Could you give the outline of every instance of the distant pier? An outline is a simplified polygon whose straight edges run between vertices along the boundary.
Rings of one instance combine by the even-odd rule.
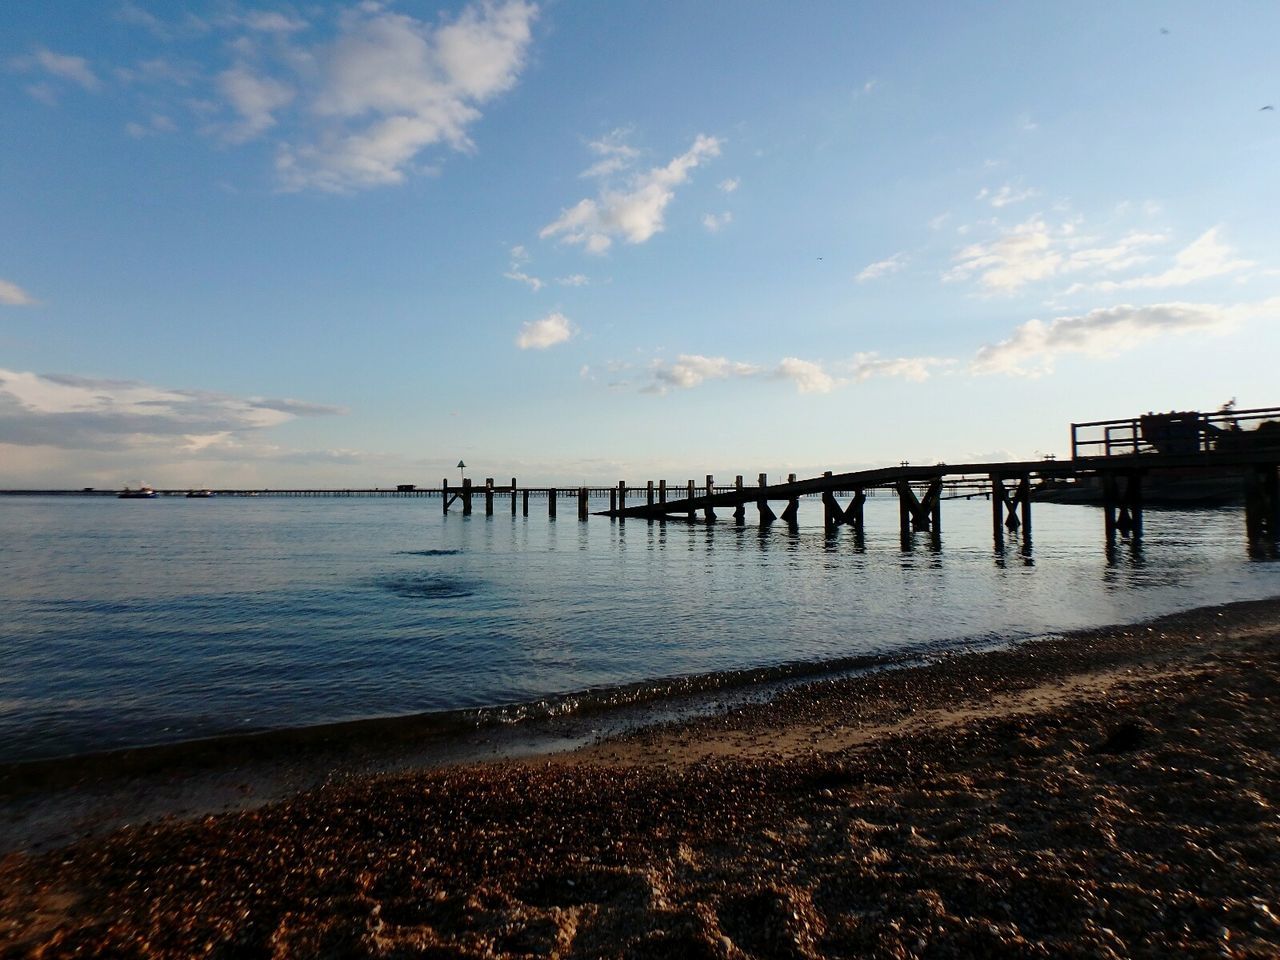
[[[749,485],[740,474],[731,485],[717,485],[712,475],[675,485],[661,479],[638,486],[622,481],[610,486],[520,486],[514,476],[507,485],[488,477],[481,486],[465,478],[457,485],[444,478],[437,489],[408,484],[385,488],[305,489],[222,489],[211,491],[215,497],[440,497],[445,515],[457,505],[465,517],[481,502],[486,516],[509,509],[511,516],[529,516],[531,498],[545,502],[548,516],[555,519],[561,499],[575,506],[578,520],[590,518],[589,501],[608,498],[609,508],[596,514],[618,520],[719,522],[722,512],[737,525],[746,525],[749,508],[754,508],[756,525],[795,524],[801,497],[821,498],[827,534],[835,536],[844,526],[860,545],[865,539],[864,503],[871,496],[896,496],[899,504],[899,534],[903,550],[911,549],[915,534],[928,533],[932,547],[940,549],[943,500],[981,496],[991,501],[993,545],[998,553],[1006,550],[1007,534],[1015,534],[1021,552],[1031,553],[1033,492],[1039,484],[1095,484],[1103,510],[1103,535],[1109,550],[1120,540],[1140,541],[1143,535],[1144,482],[1154,471],[1165,476],[1236,476],[1243,487],[1246,535],[1251,551],[1276,557],[1280,540],[1280,407],[1212,412],[1180,412],[1071,424],[1071,458],[986,463],[915,465],[909,464],[800,479],[793,474],[774,484],[762,473]],[[116,496],[116,490],[4,490],[7,495]],[[186,488],[156,491],[161,496],[187,496]],[[779,515],[771,505],[785,503]]]

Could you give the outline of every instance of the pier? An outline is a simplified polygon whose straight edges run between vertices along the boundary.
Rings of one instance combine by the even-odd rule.
[[[486,517],[498,511],[528,517],[533,499],[554,519],[563,499],[583,522],[593,515],[656,522],[720,523],[722,513],[740,526],[750,521],[764,528],[776,522],[795,525],[802,498],[820,498],[827,535],[836,536],[844,527],[859,545],[865,540],[864,504],[869,496],[897,497],[901,548],[911,550],[916,534],[927,534],[932,547],[940,549],[944,500],[980,497],[990,500],[994,550],[1003,553],[1012,534],[1023,554],[1031,553],[1033,503],[1046,489],[1085,491],[1102,507],[1104,540],[1109,550],[1121,539],[1137,543],[1143,536],[1144,491],[1152,478],[1209,476],[1238,482],[1244,504],[1246,536],[1251,550],[1273,557],[1280,551],[1280,407],[1212,412],[1176,412],[1071,424],[1071,459],[919,465],[900,465],[800,479],[794,474],[772,484],[763,472],[750,484],[739,474],[731,484],[717,484],[712,475],[682,483],[649,480],[638,486],[622,481],[610,486],[521,486],[514,476],[509,483],[442,480],[439,488],[402,484],[392,487],[328,489],[221,489],[210,491],[215,497],[285,497],[318,498],[365,497],[440,498],[445,516],[456,507],[467,517],[480,505]],[[116,496],[117,490],[3,490],[6,495]],[[186,497],[188,489],[157,489],[158,496]],[[608,498],[608,509],[591,513],[589,503]]]

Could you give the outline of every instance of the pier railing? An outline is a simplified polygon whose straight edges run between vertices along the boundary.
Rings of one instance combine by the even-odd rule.
[[[1165,413],[1150,413],[1133,418],[1071,424],[1073,460],[1153,454],[1184,455],[1245,452],[1280,449],[1280,406],[1242,410],[1221,410],[1216,412],[1176,411]]]

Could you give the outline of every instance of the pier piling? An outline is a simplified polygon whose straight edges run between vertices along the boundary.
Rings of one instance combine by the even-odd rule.
[[[554,487],[548,490],[548,519],[556,519],[557,503],[557,491]]]

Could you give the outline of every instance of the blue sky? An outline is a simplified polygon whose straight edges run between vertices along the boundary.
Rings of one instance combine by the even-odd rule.
[[[276,4],[65,1],[0,6],[0,486],[377,485],[438,482],[463,457],[476,475],[571,483],[852,469],[870,465],[1064,454],[1070,422],[1159,410],[1273,405],[1280,308],[1280,109],[1275,4],[691,4],[554,2]]]

